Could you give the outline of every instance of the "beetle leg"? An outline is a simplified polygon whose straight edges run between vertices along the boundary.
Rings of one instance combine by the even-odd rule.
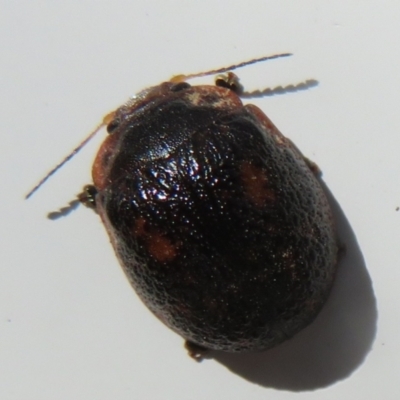
[[[184,346],[188,352],[188,355],[192,358],[198,362],[200,362],[203,360],[204,356],[208,351],[209,350],[192,342],[186,340],[184,344]]]
[[[97,192],[97,190],[94,185],[87,185],[83,187],[83,192],[78,195],[78,201],[85,205],[85,206],[94,210],[96,210],[96,203],[95,199]]]
[[[224,87],[229,89],[233,91],[233,92],[237,94],[241,94],[243,91],[243,86],[240,84],[239,79],[237,75],[231,72],[227,72],[226,74],[221,74],[216,76],[215,79],[215,85],[220,87]]]
[[[322,176],[322,172],[321,170],[316,163],[312,161],[306,157],[303,156],[304,160],[305,161],[307,165],[317,178],[321,177]]]

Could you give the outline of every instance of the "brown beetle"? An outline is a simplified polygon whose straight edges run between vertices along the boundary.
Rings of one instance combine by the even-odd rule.
[[[337,263],[338,245],[331,210],[318,178],[317,168],[305,158],[289,139],[285,138],[262,111],[254,105],[243,105],[240,96],[240,84],[233,73],[217,77],[216,86],[191,86],[185,81],[191,77],[223,72],[254,62],[260,59],[205,73],[176,77],[171,81],[146,89],[104,119],[109,135],[100,148],[93,166],[93,185],[89,185],[79,199],[96,210],[105,225],[118,258],[130,282],[147,307],[164,323],[184,338],[193,357],[200,357],[202,349],[214,349],[234,352],[268,349],[291,337],[315,318],[328,296],[334,277]]]

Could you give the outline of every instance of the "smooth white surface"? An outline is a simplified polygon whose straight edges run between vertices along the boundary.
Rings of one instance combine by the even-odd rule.
[[[0,319],[0,398],[6,400],[123,399],[276,399],[397,399],[400,371],[400,268],[400,210],[400,156],[400,45],[400,1],[313,0],[293,1],[76,1],[63,2],[41,1],[2,2],[0,15],[1,163],[2,206],[1,212]],[[67,204],[90,179],[91,163],[104,132],[28,201],[22,196],[96,125],[102,116],[125,101],[131,94],[176,74],[214,68],[259,56],[289,51],[295,53],[292,58],[271,61],[237,72],[248,90],[294,84],[313,78],[321,83],[316,88],[253,100],[297,146],[323,169],[324,179],[350,224],[337,207],[341,235],[348,248],[331,298],[317,321],[291,341],[264,354],[236,358],[225,354],[197,365],[182,349],[182,340],[159,323],[139,301],[120,270],[101,223],[94,213],[82,208],[55,222],[45,219],[46,214]]]

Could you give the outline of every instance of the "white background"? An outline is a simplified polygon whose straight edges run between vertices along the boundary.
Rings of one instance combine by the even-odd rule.
[[[0,312],[0,396],[1,400],[94,399],[143,400],[254,399],[398,399],[400,370],[400,213],[395,210],[400,204],[400,2],[394,0],[212,1],[29,1],[1,1],[0,22],[1,219]],[[208,69],[278,52],[294,52],[294,57],[262,63],[237,72],[248,90],[300,83],[308,79],[319,80],[319,85],[308,90],[254,99],[286,136],[321,167],[325,181],[337,203],[335,207],[341,237],[347,247],[330,300],[316,321],[292,340],[268,352],[255,355],[236,356],[220,354],[199,364],[186,355],[180,338],[166,328],[145,309],[125,279],[97,215],[82,207],[58,221],[46,220],[46,214],[67,204],[90,179],[91,161],[106,134],[102,133],[27,202],[23,195],[97,124],[103,115],[143,88],[167,79],[172,75]]]

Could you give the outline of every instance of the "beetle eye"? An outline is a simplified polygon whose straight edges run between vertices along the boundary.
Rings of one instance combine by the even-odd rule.
[[[119,125],[120,121],[117,119],[113,119],[107,126],[107,132],[110,134],[112,134]]]
[[[179,82],[171,87],[170,90],[173,92],[177,92],[188,88],[192,86],[186,82]]]

